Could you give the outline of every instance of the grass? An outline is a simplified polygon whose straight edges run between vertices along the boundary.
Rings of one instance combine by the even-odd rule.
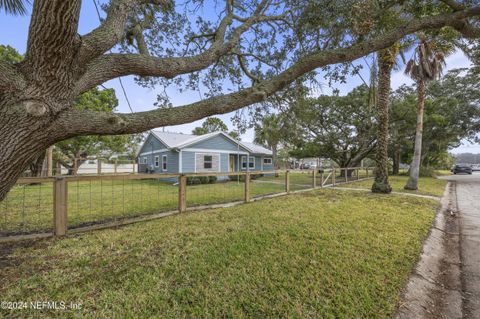
[[[437,202],[427,199],[338,191],[326,189],[272,199],[268,199],[235,207],[183,214],[109,230],[96,231],[59,240],[41,240],[24,247],[13,247],[1,266],[0,293],[3,301],[26,301],[47,300],[82,303],[82,309],[74,311],[0,310],[0,316],[24,318],[36,317],[89,318],[313,318],[389,318],[393,313],[399,294],[420,252],[421,243],[430,228]]]
[[[117,180],[69,182],[68,189],[68,219],[70,228],[94,222],[105,221],[178,209],[178,186],[156,179],[148,180]],[[23,185],[12,188],[5,201],[0,202],[0,235],[5,234],[24,233],[44,231],[50,231],[52,227],[53,195],[52,182],[39,185]],[[242,200],[244,195],[244,184],[235,182],[220,182],[213,184],[187,186],[187,206],[193,206],[223,203]],[[282,175],[277,178],[273,177],[266,183],[251,183],[251,196],[259,196],[268,194],[284,192],[285,188],[284,183],[285,177]]]
[[[144,180],[105,180],[73,182],[68,182],[68,217],[69,227],[77,227],[89,224],[174,210],[178,209],[178,186],[168,182],[154,179]],[[47,232],[52,230],[53,193],[53,183],[45,183],[40,185],[23,185],[15,187],[11,190],[6,200],[0,203],[0,236],[23,233]],[[192,207],[203,205],[217,204],[244,200],[244,183],[232,182],[187,186],[187,206]],[[251,192],[252,197],[285,192],[285,174],[281,172],[278,176],[268,175],[252,181]],[[290,172],[290,191],[312,188],[313,183],[313,176],[310,170],[304,172]],[[326,186],[332,182],[332,177],[326,173],[323,178]],[[321,184],[321,175],[317,174],[317,186]],[[344,182],[344,177],[336,176],[337,182]],[[365,173],[362,169],[359,178],[365,177]]]
[[[389,178],[390,184],[394,192],[410,193],[414,194],[427,195],[440,197],[443,195],[447,181],[439,179],[427,177],[419,177],[419,187],[417,191],[406,190],[403,188],[408,180],[408,176],[390,176]],[[364,180],[344,185],[341,187],[363,188],[370,189],[374,180]]]

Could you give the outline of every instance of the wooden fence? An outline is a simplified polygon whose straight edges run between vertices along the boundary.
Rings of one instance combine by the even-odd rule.
[[[0,220],[0,241],[6,241],[5,238],[20,239],[40,233],[44,236],[63,236],[73,229],[87,229],[93,224],[101,224],[108,225],[112,219],[111,215],[121,211],[125,212],[130,201],[140,201],[138,205],[127,208],[130,212],[119,217],[127,220],[143,215],[150,214],[183,212],[196,209],[235,203],[249,202],[261,198],[282,195],[301,190],[309,190],[368,178],[372,175],[372,168],[356,168],[336,168],[325,170],[291,171],[287,170],[277,171],[259,171],[219,173],[153,174],[80,175],[37,178],[22,178],[18,180],[16,189],[11,196],[19,197],[4,200],[5,217],[3,225]],[[103,211],[106,198],[111,202],[111,214],[92,214],[92,204],[101,206]],[[69,225],[69,209],[76,213],[74,217],[81,221]],[[23,230],[8,231],[9,222],[21,225]],[[154,204],[149,207],[142,202],[145,198]],[[88,218],[78,217],[87,211],[91,214]],[[48,227],[48,211],[50,211],[52,224]],[[33,227],[30,223],[37,223],[44,226]],[[90,204],[90,210],[81,207]],[[207,180],[206,184],[195,184],[203,181]],[[164,205],[156,205],[163,199]],[[122,202],[123,206],[119,206],[117,202]],[[30,212],[26,208],[32,206]],[[0,219],[2,210],[0,205]],[[44,220],[38,223],[39,218]],[[7,216],[12,211],[16,212]],[[37,212],[38,218],[34,219]],[[223,193],[223,197],[218,197]]]

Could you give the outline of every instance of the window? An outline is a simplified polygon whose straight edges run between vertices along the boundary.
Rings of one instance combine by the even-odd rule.
[[[155,156],[155,167],[159,167],[160,166],[159,161],[159,156]]]
[[[143,164],[147,164],[147,157],[145,157],[141,160],[143,160]]]
[[[248,164],[249,169],[254,169],[255,167],[255,157],[249,157]],[[242,156],[241,161],[241,165],[242,169],[246,169],[247,167],[247,156]]]
[[[205,155],[204,158],[204,169],[212,169],[213,165],[213,156],[209,155]]]
[[[162,169],[163,171],[167,171],[167,155],[163,155],[162,158]]]
[[[246,162],[247,157],[246,156],[242,156],[241,159],[241,165],[242,169],[246,169],[247,167],[247,160]]]
[[[263,161],[264,164],[267,165],[271,165],[272,163],[272,158],[264,158]]]
[[[255,157],[249,157],[249,167],[250,169],[254,169],[255,167]]]

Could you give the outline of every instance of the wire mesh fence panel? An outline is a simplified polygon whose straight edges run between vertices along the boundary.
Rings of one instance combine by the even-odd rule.
[[[359,168],[358,171],[358,178],[360,179],[370,177],[374,176],[373,175],[373,170],[371,169],[363,168]]]
[[[225,203],[245,200],[244,199],[245,182],[245,175],[219,176],[187,176],[186,201],[188,207]]]
[[[337,182],[340,183],[345,183],[349,182],[354,181],[357,179],[356,172],[357,171],[356,168],[345,168],[343,169],[339,169],[339,175],[337,179]]]
[[[251,176],[250,192],[252,197],[258,197],[271,194],[282,193],[286,191],[285,182],[285,172],[271,172],[273,173],[256,174],[252,173]]]
[[[69,227],[76,227],[90,224],[103,222],[155,213],[177,209],[178,201],[178,187],[174,186],[174,181],[165,181],[160,178],[135,180],[127,179],[104,179],[84,181],[73,181],[69,182],[68,191],[68,217]]]
[[[52,182],[46,182],[44,183],[37,183],[29,185],[18,185],[12,188],[5,199],[0,202],[0,236],[6,236],[10,235],[47,232],[52,231],[53,225],[53,187]]]
[[[313,170],[304,170],[299,172],[295,171],[290,171],[289,173],[290,191],[293,191],[313,188]]]
[[[326,169],[317,174],[316,179],[317,177],[317,187],[323,187],[328,186],[333,184],[333,170],[329,169]]]

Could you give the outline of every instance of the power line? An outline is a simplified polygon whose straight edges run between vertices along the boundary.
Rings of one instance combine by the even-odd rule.
[[[124,96],[131,113],[134,113],[132,107],[125,88],[122,80],[120,76],[118,79]],[[95,8],[100,24],[102,21],[99,9],[96,0],[92,0]],[[111,50],[108,51],[111,53]]]

